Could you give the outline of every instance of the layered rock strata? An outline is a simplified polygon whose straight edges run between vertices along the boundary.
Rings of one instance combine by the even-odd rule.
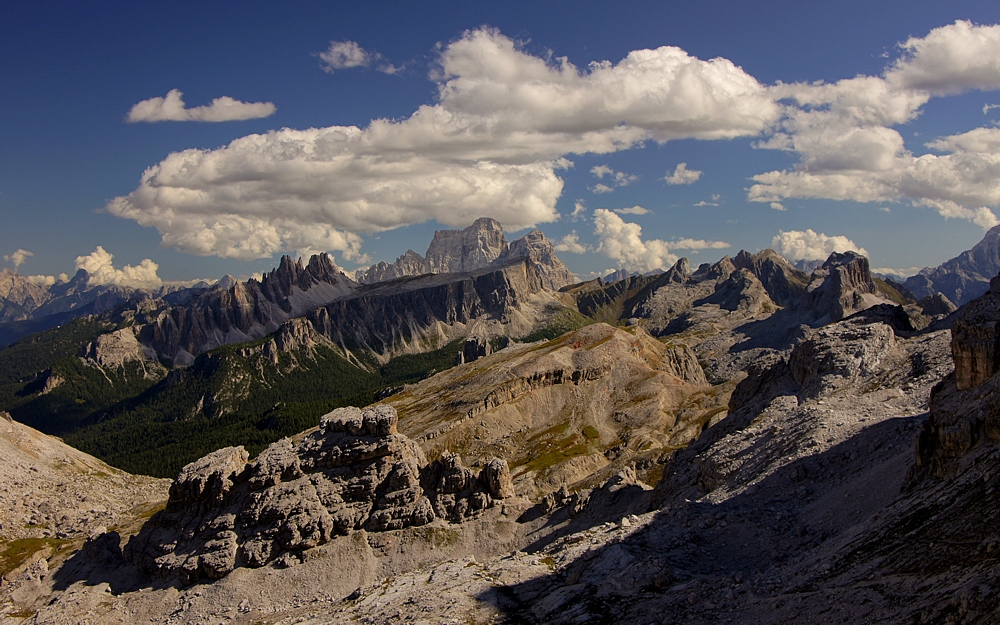
[[[151,519],[128,549],[130,557],[147,574],[190,581],[221,578],[237,567],[261,567],[286,552],[301,552],[356,530],[379,532],[425,525],[439,518],[456,523],[471,519],[514,493],[505,460],[492,460],[478,473],[464,467],[458,457],[448,453],[429,465],[418,445],[397,431],[397,414],[390,406],[379,405],[362,410],[351,407],[336,410],[323,417],[320,427],[295,444],[287,438],[271,445],[251,463],[243,447],[221,449],[185,467],[173,483],[166,508]]]

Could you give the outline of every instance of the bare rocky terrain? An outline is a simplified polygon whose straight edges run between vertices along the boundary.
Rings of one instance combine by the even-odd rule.
[[[322,332],[311,331],[323,314],[383,291],[436,304],[428,289],[475,289],[478,300],[445,297],[454,312],[489,301],[506,302],[503,312],[432,327],[466,336],[455,367],[385,392],[376,406],[333,410],[314,428],[274,443],[253,459],[242,447],[225,447],[186,466],[172,482],[124,474],[9,420],[3,471],[12,517],[3,519],[2,623],[582,623],[781,623],[805,621],[859,623],[991,623],[1000,612],[996,477],[1000,475],[999,364],[1000,279],[986,294],[956,311],[944,297],[915,300],[870,274],[866,258],[838,253],[807,275],[771,251],[739,255],[693,270],[684,259],[664,274],[574,285],[555,292],[545,284],[536,258],[449,277],[445,274],[371,284],[284,325],[302,344],[320,341],[343,345],[349,324],[328,321]],[[88,348],[90,366],[111,368],[139,357],[137,335],[103,337]],[[499,326],[531,331],[535,314],[553,324],[568,320],[580,327],[531,342],[515,342]],[[538,284],[504,293],[475,286],[479,278],[492,285]]]

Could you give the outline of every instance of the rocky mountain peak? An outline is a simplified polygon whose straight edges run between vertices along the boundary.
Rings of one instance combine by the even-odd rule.
[[[546,289],[556,290],[575,281],[572,275],[556,254],[554,247],[541,231],[535,230],[508,244],[500,222],[490,218],[480,218],[463,230],[437,230],[424,258],[410,249],[393,263],[379,262],[364,270],[357,270],[356,275],[357,282],[371,284],[408,276],[414,276],[430,273],[449,273],[477,271],[495,263],[504,264],[523,258],[529,259],[542,275]]]
[[[755,275],[770,295],[774,302],[782,306],[792,303],[803,293],[808,282],[808,276],[797,269],[783,257],[772,249],[766,249],[756,254],[751,254],[743,249],[733,260],[733,264],[738,268],[749,270]]]
[[[808,308],[822,315],[822,320],[836,321],[876,304],[884,303],[885,299],[878,295],[879,289],[871,274],[867,258],[852,251],[841,253],[833,252],[822,266],[812,274],[812,279],[808,286]]]
[[[498,258],[498,262],[522,258],[527,258],[538,268],[546,288],[556,290],[574,282],[574,277],[565,265],[556,255],[554,246],[541,231],[536,229],[524,236],[512,242],[507,250]]]
[[[934,268],[926,268],[904,281],[904,286],[920,298],[940,292],[947,296],[949,300],[959,305],[969,302],[987,291],[992,277],[1000,273],[1000,226],[995,226],[987,232],[982,240],[970,249]]]
[[[490,218],[479,218],[464,230],[437,230],[425,256],[429,272],[439,273],[472,271],[484,267],[495,261],[508,247],[501,224],[495,220]]]

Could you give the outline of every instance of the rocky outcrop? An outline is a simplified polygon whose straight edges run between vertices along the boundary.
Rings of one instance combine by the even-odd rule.
[[[428,524],[439,518],[456,524],[471,519],[514,493],[505,461],[492,459],[478,474],[463,466],[458,456],[446,454],[430,465],[418,445],[397,431],[397,414],[390,406],[378,405],[364,409],[340,408],[323,417],[320,427],[295,444],[287,438],[271,445],[251,463],[242,447],[221,449],[183,468],[171,487],[167,507],[151,519],[128,547],[128,556],[149,575],[193,581],[201,578],[218,579],[240,566],[261,567],[286,552],[296,553],[331,541],[334,537],[363,529],[374,533]]]
[[[870,323],[860,317],[856,322],[845,322],[824,327],[813,331],[793,349],[789,358],[789,365],[793,379],[801,386],[805,395],[812,396],[827,392],[831,389],[855,382],[863,376],[870,376],[881,367],[894,355],[896,344],[895,334],[889,325],[882,323]]]
[[[930,414],[918,439],[917,456],[918,465],[926,467],[935,475],[944,476],[956,470],[955,459],[964,457],[979,440],[987,437],[1000,442],[1000,380],[997,375],[1000,369],[998,344],[1000,340],[1000,275],[991,281],[989,291],[966,305],[960,310],[951,330],[951,348],[955,371],[933,389],[930,402]]]
[[[866,308],[886,300],[877,295],[879,290],[870,273],[868,259],[854,252],[846,252],[842,254],[833,252],[820,269],[814,272],[808,288],[808,298],[805,305],[818,317],[820,323],[827,323],[837,321]]]
[[[724,310],[737,311],[746,315],[751,315],[774,312],[777,307],[760,281],[749,269],[741,268],[731,274],[717,286],[715,292],[709,297],[696,301],[693,305],[708,304],[715,304]]]
[[[952,327],[952,347],[955,364],[955,377],[958,390],[965,390],[978,386],[994,376],[998,369],[1000,333],[997,326],[1000,321],[1000,277],[994,279],[988,292],[966,306]]]
[[[921,308],[921,313],[932,317],[949,315],[958,309],[943,293],[935,293],[935,294],[927,296],[919,300],[917,304]]]
[[[942,293],[952,302],[961,305],[978,297],[988,290],[991,278],[1000,272],[1000,226],[995,226],[987,232],[983,239],[972,248],[934,268],[926,268],[906,280],[904,285],[920,299],[938,292]]]
[[[84,348],[82,358],[103,367],[119,368],[130,362],[147,362],[148,358],[139,343],[132,328],[123,328],[98,337]]]

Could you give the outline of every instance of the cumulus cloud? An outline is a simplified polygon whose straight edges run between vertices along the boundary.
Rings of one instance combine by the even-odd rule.
[[[650,213],[651,211],[641,206],[636,205],[631,207],[625,208],[614,209],[614,213],[615,212],[619,214],[636,215],[645,215]]]
[[[771,247],[780,254],[792,261],[799,260],[818,261],[827,259],[832,252],[840,252],[853,251],[868,257],[868,252],[846,237],[839,235],[830,236],[808,229],[804,231],[781,231],[772,239]]]
[[[727,242],[686,239],[670,242],[657,239],[643,240],[641,226],[625,221],[615,213],[606,209],[595,209],[594,214],[595,233],[600,240],[596,251],[618,262],[620,266],[630,271],[645,272],[669,268],[679,259],[671,249],[686,249],[696,251],[706,249],[721,249],[731,246]]]
[[[357,42],[347,40],[343,41],[331,41],[329,47],[324,51],[318,54],[323,70],[329,73],[333,73],[338,70],[359,67],[370,67],[374,65],[377,70],[389,74],[396,74],[403,70],[403,66],[395,66],[385,61],[381,54],[365,50]]]
[[[136,190],[107,204],[108,212],[158,229],[165,245],[198,254],[250,259],[269,256],[278,251],[310,248],[343,252],[346,259],[360,257],[361,235],[432,220],[456,228],[486,214],[514,230],[559,219],[555,206],[564,185],[556,172],[571,164],[563,158],[568,154],[609,153],[650,142],[684,138],[719,139],[757,135],[777,121],[781,110],[765,87],[726,58],[702,61],[675,47],[634,51],[617,63],[599,62],[580,69],[564,58],[549,59],[529,54],[512,40],[491,29],[477,29],[442,47],[432,77],[437,85],[437,99],[402,120],[375,119],[366,127],[286,129],[244,137],[216,150],[189,150],[175,153],[145,171]],[[343,46],[322,61],[333,65],[363,62],[362,54]]]
[[[30,282],[42,286],[51,286],[56,283],[56,279],[54,276],[41,275],[25,276],[25,278]]]
[[[583,254],[591,250],[589,247],[579,242],[579,237],[576,231],[574,230],[565,236],[554,246],[556,251],[561,252],[567,252],[577,254]]]
[[[16,271],[24,262],[27,258],[33,256],[34,254],[27,250],[18,248],[16,251],[9,255],[4,255],[4,260],[12,263]]]
[[[602,180],[606,176],[610,177],[611,186],[600,183],[591,188],[592,192],[597,193],[608,193],[613,191],[615,187],[622,187],[627,186],[639,179],[638,175],[628,174],[624,172],[616,171],[605,165],[594,166],[590,171],[593,175]]]
[[[668,172],[664,180],[670,185],[690,185],[697,181],[701,176],[703,172],[698,170],[689,170],[686,162],[682,162],[677,165],[672,173]]]
[[[975,25],[968,21],[960,20],[951,25],[933,29],[925,38],[912,37],[899,46],[905,52],[886,73],[887,81],[901,89],[926,91],[936,94],[956,94],[970,89],[991,90],[1000,85],[1000,58],[997,54],[1000,49],[1000,25],[983,26]]]
[[[137,266],[126,265],[120,269],[116,269],[113,265],[113,255],[105,250],[102,246],[98,246],[94,252],[85,256],[76,257],[75,266],[77,270],[84,269],[90,275],[88,285],[115,285],[145,288],[155,288],[164,284],[157,274],[158,264],[149,259],[145,259]]]
[[[587,210],[583,200],[577,200],[574,205],[574,209],[571,214],[570,217],[572,221],[576,221],[583,217]]]
[[[907,149],[895,126],[912,121],[931,98],[975,89],[1000,90],[1000,26],[978,26],[961,21],[932,30],[925,38],[911,38],[899,46],[904,53],[879,76],[859,76],[829,84],[819,83],[780,84],[770,89],[773,95],[795,103],[787,107],[778,130],[756,147],[794,152],[800,159],[793,170],[772,171],[756,175],[747,195],[751,201],[775,203],[787,198],[818,198],[877,203],[908,200],[912,205],[930,207],[943,216],[970,220],[986,228],[999,223],[989,207],[1000,205],[1000,160],[993,128],[983,128],[930,142],[927,147],[947,153],[917,155]]]
[[[182,98],[182,92],[177,89],[171,89],[165,97],[154,97],[135,104],[129,112],[125,120],[130,123],[142,122],[183,121],[219,122],[266,118],[276,113],[276,106],[270,102],[247,103],[225,96],[213,99],[210,104],[188,109]]]
[[[770,203],[770,207],[774,210],[781,211],[785,211],[787,210],[785,206],[781,203],[776,201]]]

